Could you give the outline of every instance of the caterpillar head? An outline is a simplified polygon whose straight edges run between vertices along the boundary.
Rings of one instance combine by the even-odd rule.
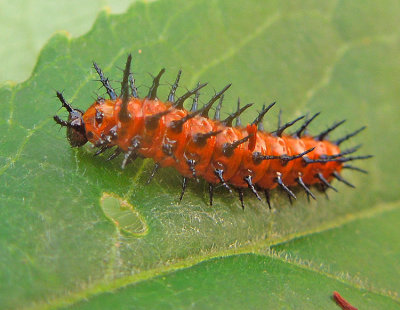
[[[83,119],[83,112],[78,109],[74,109],[71,105],[66,102],[63,96],[60,92],[57,92],[57,96],[61,102],[63,107],[69,112],[68,121],[62,120],[56,115],[53,117],[56,123],[60,124],[59,125],[67,127],[67,138],[69,142],[72,147],[79,147],[85,144],[88,140],[86,134],[85,125]]]

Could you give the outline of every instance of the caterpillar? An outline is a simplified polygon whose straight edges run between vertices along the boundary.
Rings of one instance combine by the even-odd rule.
[[[202,107],[198,108],[199,90],[208,84],[200,84],[177,99],[175,95],[182,72],[180,69],[165,103],[157,98],[157,91],[164,68],[155,76],[146,98],[140,98],[131,69],[132,57],[129,53],[126,63],[121,84],[121,94],[118,96],[103,72],[94,61],[93,65],[110,99],[100,97],[84,112],[71,106],[65,99],[61,92],[57,92],[58,99],[69,114],[68,120],[63,120],[55,114],[54,119],[56,123],[67,128],[67,139],[72,147],[81,147],[89,141],[98,149],[94,155],[98,155],[111,148],[115,148],[108,161],[123,153],[122,168],[138,157],[153,158],[155,165],[148,182],[148,184],[160,167],[173,166],[182,176],[182,188],[180,200],[182,200],[189,179],[201,178],[208,182],[209,202],[213,204],[214,186],[221,185],[231,193],[234,188],[238,193],[242,208],[244,208],[244,191],[246,187],[260,200],[259,190],[264,191],[269,208],[271,208],[269,191],[279,186],[286,193],[291,201],[297,198],[292,188],[301,187],[310,198],[317,199],[309,187],[318,187],[324,191],[329,188],[338,191],[331,183],[334,178],[351,187],[355,187],[341,176],[342,169],[351,169],[366,173],[365,170],[346,164],[353,161],[370,158],[371,155],[358,156],[350,155],[358,150],[359,146],[344,150],[340,150],[340,145],[366,128],[365,126],[334,141],[327,140],[328,134],[345,122],[337,122],[316,136],[309,135],[306,128],[320,113],[315,114],[309,118],[304,115],[284,124],[279,123],[277,130],[273,132],[265,132],[262,121],[265,115],[276,104],[265,105],[252,123],[245,126],[241,126],[240,115],[253,104],[247,104],[241,108],[239,99],[237,111],[221,121],[220,114],[224,94],[232,84],[228,84]],[[304,121],[300,128],[290,135],[283,132],[300,120]],[[190,112],[184,108],[184,103],[189,97],[194,97]],[[209,117],[210,110],[217,100],[214,118]]]

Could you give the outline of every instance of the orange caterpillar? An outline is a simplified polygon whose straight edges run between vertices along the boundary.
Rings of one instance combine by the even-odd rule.
[[[57,95],[63,106],[69,113],[68,121],[61,120],[57,115],[53,119],[62,126],[67,127],[67,137],[72,147],[80,147],[88,141],[99,148],[95,156],[110,148],[116,147],[109,160],[124,152],[123,167],[138,156],[152,159],[156,162],[150,181],[159,167],[173,166],[183,177],[181,199],[185,191],[188,179],[201,177],[209,183],[210,206],[212,205],[214,185],[221,184],[230,191],[232,187],[237,190],[243,207],[243,189],[248,188],[261,200],[257,190],[264,190],[270,208],[269,190],[279,186],[292,198],[296,198],[290,187],[301,186],[309,196],[316,199],[309,187],[316,184],[323,190],[330,188],[337,190],[330,184],[333,177],[352,187],[355,187],[340,176],[341,169],[346,168],[366,172],[358,168],[344,164],[345,162],[372,157],[370,155],[348,157],[344,156],[356,151],[358,147],[342,151],[339,147],[341,143],[360,132],[364,127],[335,141],[326,140],[326,135],[345,121],[335,124],[315,137],[305,133],[307,126],[319,113],[309,119],[292,135],[284,134],[284,130],[305,117],[303,116],[278,127],[276,131],[269,133],[264,131],[262,123],[263,117],[275,103],[263,108],[258,117],[250,124],[244,127],[240,123],[240,114],[252,105],[250,104],[240,108],[239,102],[237,111],[224,120],[220,120],[220,111],[224,93],[230,86],[215,94],[205,106],[198,109],[199,90],[207,84],[201,84],[177,99],[175,94],[181,74],[180,70],[166,102],[160,101],[157,97],[157,89],[164,69],[155,77],[146,98],[139,98],[133,76],[130,72],[131,54],[127,60],[121,85],[121,95],[117,96],[101,69],[93,63],[103,85],[106,89],[110,99],[98,98],[86,112],[75,109],[67,102],[59,91]],[[183,108],[184,101],[194,95],[193,106],[189,112]],[[213,104],[219,100],[214,119],[210,119],[208,114]],[[236,118],[236,126],[231,125]]]

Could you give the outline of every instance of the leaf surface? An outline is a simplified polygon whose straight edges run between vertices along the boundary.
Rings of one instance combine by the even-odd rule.
[[[215,261],[194,267],[193,272],[215,268],[232,269],[232,260],[252,270],[252,264],[291,271],[301,278],[304,271],[281,258],[279,253],[288,253],[297,258],[324,264],[333,270],[328,278],[307,270],[306,281],[318,288],[319,281],[326,287],[347,285],[354,296],[359,295],[358,286],[352,282],[341,284],[340,272],[363,273],[360,277],[376,283],[369,298],[373,301],[390,304],[398,301],[399,288],[394,286],[400,273],[395,267],[392,274],[383,269],[372,276],[366,269],[373,268],[373,259],[359,266],[335,264],[334,258],[324,246],[329,244],[336,249],[334,236],[327,234],[321,239],[310,234],[354,222],[368,214],[374,219],[398,210],[400,166],[395,165],[400,143],[398,139],[400,115],[396,104],[400,96],[397,90],[400,73],[398,5],[396,1],[382,3],[368,2],[330,2],[308,1],[299,5],[280,2],[166,1],[137,3],[122,15],[101,14],[89,33],[79,38],[70,39],[61,34],[55,35],[43,49],[30,79],[19,85],[7,84],[0,88],[0,224],[0,290],[7,297],[0,299],[1,308],[61,306],[141,280],[150,280],[142,287],[151,287],[153,277],[218,256],[245,253],[261,253],[267,257],[243,256]],[[255,107],[243,117],[243,122],[252,121],[264,102],[276,101],[284,111],[283,120],[290,120],[308,111],[323,113],[310,129],[316,133],[340,118],[347,118],[349,123],[335,131],[336,138],[366,124],[369,130],[355,139],[364,143],[363,153],[376,155],[374,159],[358,165],[371,171],[367,177],[347,170],[343,175],[357,185],[356,191],[336,183],[341,194],[330,193],[330,201],[318,194],[318,201],[308,204],[304,194],[300,192],[298,201],[291,207],[284,195],[276,191],[272,198],[273,210],[246,194],[246,208],[243,212],[237,199],[220,189],[216,191],[215,206],[208,207],[207,184],[191,182],[182,204],[177,203],[180,189],[179,175],[171,169],[163,169],[149,186],[144,185],[151,171],[152,160],[138,160],[124,170],[120,169],[121,159],[108,163],[105,156],[94,157],[92,148],[71,149],[64,135],[51,120],[59,107],[53,90],[64,90],[64,95],[74,106],[85,110],[104,89],[100,89],[90,62],[96,60],[117,89],[121,76],[121,69],[129,52],[133,53],[135,77],[143,97],[152,81],[148,73],[156,74],[161,67],[167,68],[159,96],[165,98],[178,70],[183,69],[180,94],[200,81],[208,81],[210,86],[200,95],[202,105],[216,91],[232,81],[233,85],[225,97],[223,113],[233,112],[239,95],[243,102],[256,102]],[[385,257],[380,245],[388,232],[370,235],[373,245],[361,241],[359,251]],[[291,292],[300,300],[306,298],[295,282],[281,278],[274,287],[266,285],[271,291],[289,281]],[[398,253],[399,227],[394,227],[386,244],[389,252]],[[122,212],[103,202],[106,194],[125,206]],[[273,111],[264,123],[269,130],[275,130],[277,111]],[[296,240],[268,251],[269,246],[309,235],[300,242]],[[122,228],[118,220],[126,214],[133,225]],[[345,243],[356,236],[339,228]],[[237,278],[247,271],[241,268]],[[356,246],[351,260],[356,260]]]

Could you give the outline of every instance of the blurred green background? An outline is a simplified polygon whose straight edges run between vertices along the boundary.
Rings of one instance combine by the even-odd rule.
[[[83,1],[75,0],[59,0],[55,1],[47,0],[20,0],[14,1],[0,0],[0,40],[1,44],[0,53],[0,83],[6,81],[12,81],[21,82],[29,77],[37,60],[40,50],[51,36],[58,31],[65,31],[74,37],[82,35],[90,29],[94,21],[100,10],[106,9],[113,13],[121,13],[135,0],[87,0]]]

